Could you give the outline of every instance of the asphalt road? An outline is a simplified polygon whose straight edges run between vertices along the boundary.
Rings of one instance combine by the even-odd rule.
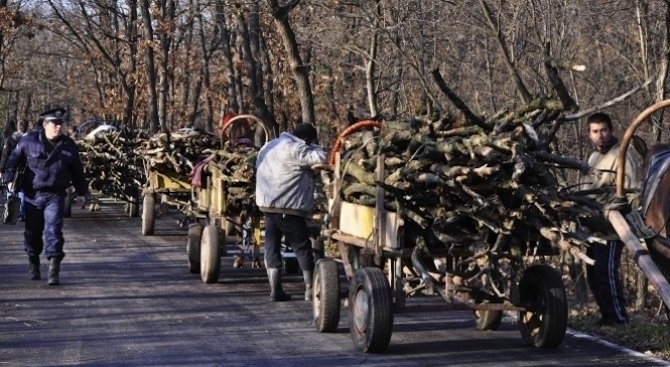
[[[317,334],[312,323],[311,304],[301,300],[303,289],[300,276],[288,276],[285,288],[297,300],[281,303],[268,303],[269,288],[263,269],[232,268],[232,255],[223,256],[221,280],[215,284],[203,284],[199,277],[188,272],[185,252],[186,230],[178,227],[174,218],[157,220],[155,236],[141,236],[139,218],[126,218],[121,205],[107,204],[98,213],[75,209],[71,218],[65,219],[66,255],[62,265],[60,286],[46,286],[47,265],[42,265],[43,281],[29,281],[27,273],[27,259],[22,250],[22,226],[0,225],[0,366],[56,366],[71,365],[94,366],[383,366],[595,366],[605,365],[642,366],[663,365],[660,361],[590,339],[569,334],[558,349],[538,349],[523,345],[514,320],[506,316],[500,330],[487,332],[477,331],[470,311],[400,313],[395,316],[393,336],[386,353],[365,354],[355,350],[348,332],[349,311],[343,307],[338,332]],[[442,300],[424,296],[408,299],[408,305],[428,305]]]

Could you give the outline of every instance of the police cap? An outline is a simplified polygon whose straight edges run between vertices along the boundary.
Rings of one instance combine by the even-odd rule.
[[[59,107],[54,109],[43,112],[40,116],[43,120],[45,122],[51,122],[55,124],[60,124],[64,123],[65,119],[66,110],[61,107]]]

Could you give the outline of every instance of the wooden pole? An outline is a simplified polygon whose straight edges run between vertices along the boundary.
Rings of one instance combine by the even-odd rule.
[[[618,210],[606,210],[605,215],[613,227],[640,268],[656,290],[666,306],[670,308],[670,285],[652,260],[647,249],[633,233],[623,215]]]
[[[625,178],[625,171],[626,153],[630,142],[638,127],[653,113],[660,109],[670,106],[670,99],[658,102],[657,102],[640,113],[627,129],[621,141],[621,147],[618,153],[616,169],[617,167],[616,178],[616,193],[618,198],[624,198],[625,196],[624,188]]]

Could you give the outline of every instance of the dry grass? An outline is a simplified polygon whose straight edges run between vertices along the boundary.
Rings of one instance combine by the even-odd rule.
[[[657,316],[657,312],[648,311],[629,311],[630,322],[626,325],[599,326],[597,322],[600,316],[595,305],[591,304],[583,307],[571,309],[569,315],[569,327],[591,335],[597,336],[619,345],[666,360],[670,360],[670,330],[667,317],[663,312]]]

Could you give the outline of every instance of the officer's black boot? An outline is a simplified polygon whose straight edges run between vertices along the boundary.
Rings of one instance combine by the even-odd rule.
[[[60,267],[61,259],[55,258],[55,257],[50,259],[49,275],[47,284],[50,285],[59,285],[59,271]]]
[[[39,280],[41,279],[40,268],[40,261],[38,256],[29,256],[29,271],[30,279],[33,280]]]
[[[303,271],[303,277],[305,285],[305,301],[311,301],[312,299],[312,287],[313,271]]]
[[[276,302],[287,301],[291,299],[291,296],[283,291],[281,280],[281,269],[275,268],[267,268],[267,272],[271,289],[270,297],[272,302]]]

